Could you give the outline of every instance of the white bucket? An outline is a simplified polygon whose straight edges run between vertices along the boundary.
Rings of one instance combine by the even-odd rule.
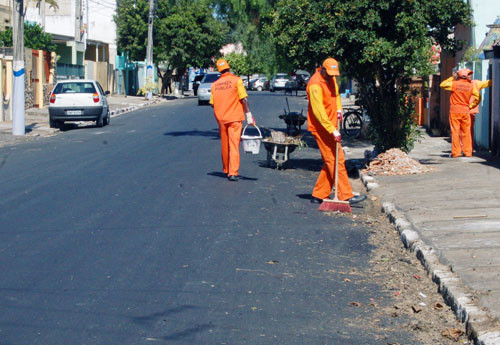
[[[258,127],[254,125],[254,126],[260,134],[256,136],[245,135],[245,132],[248,126],[249,125],[246,125],[243,130],[241,137],[243,145],[244,152],[246,153],[257,154],[259,153],[262,139],[262,135],[259,128]]]

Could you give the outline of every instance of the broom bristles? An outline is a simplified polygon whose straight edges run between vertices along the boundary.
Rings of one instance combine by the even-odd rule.
[[[350,205],[348,201],[344,201],[332,199],[324,199],[320,206],[319,207],[319,211],[331,212],[352,213],[352,210]]]

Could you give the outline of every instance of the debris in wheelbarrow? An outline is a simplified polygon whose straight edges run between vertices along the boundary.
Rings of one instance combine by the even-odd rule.
[[[264,138],[262,141],[267,152],[267,166],[272,167],[271,161],[275,163],[274,167],[279,169],[285,168],[292,152],[294,152],[297,147],[301,147],[305,146],[304,142],[302,141],[301,136],[297,136],[293,137],[285,135],[285,133],[276,131],[271,131],[271,137]]]
[[[289,105],[288,98],[286,98],[287,108],[288,106],[288,112],[284,108],[284,114],[280,115],[279,114],[279,118],[284,120],[287,125],[287,133],[293,136],[300,135],[301,131],[301,127],[307,119],[303,114],[303,108],[300,113],[296,112],[291,112]]]

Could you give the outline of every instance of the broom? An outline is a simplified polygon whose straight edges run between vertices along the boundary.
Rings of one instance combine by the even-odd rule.
[[[324,199],[319,207],[319,211],[334,212],[352,213],[352,210],[350,206],[349,201],[343,201],[338,199],[338,166],[339,148],[340,144],[338,141],[336,144],[335,171],[335,185],[334,183],[335,190],[334,199]],[[340,124],[339,127],[340,130]]]

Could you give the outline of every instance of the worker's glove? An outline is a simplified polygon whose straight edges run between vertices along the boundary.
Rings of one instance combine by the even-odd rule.
[[[337,119],[340,121],[342,121],[343,117],[342,111],[338,110],[337,113]]]
[[[341,141],[341,136],[340,132],[337,131],[339,130],[334,130],[334,132],[332,133],[334,137],[335,141],[340,143]]]
[[[253,117],[251,112],[248,112],[244,115],[246,115],[246,120],[248,125],[255,125],[256,123],[254,118]]]

